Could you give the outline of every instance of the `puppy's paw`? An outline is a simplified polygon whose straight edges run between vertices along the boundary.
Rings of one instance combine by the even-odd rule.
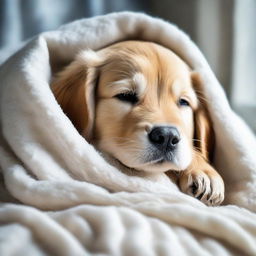
[[[214,169],[209,166],[209,170],[187,170],[182,173],[179,180],[179,184],[181,191],[195,197],[203,202],[207,205],[212,206],[216,206],[221,204],[224,199],[224,183],[221,177]]]

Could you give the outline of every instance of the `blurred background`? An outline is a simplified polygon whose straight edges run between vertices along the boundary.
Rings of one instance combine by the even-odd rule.
[[[178,25],[182,29],[195,41],[204,54],[225,90],[233,108],[246,120],[256,133],[256,0],[143,0],[0,0],[0,63],[2,62],[26,40],[42,31],[53,30],[63,24],[77,19],[114,12],[127,10],[141,12],[160,17]]]

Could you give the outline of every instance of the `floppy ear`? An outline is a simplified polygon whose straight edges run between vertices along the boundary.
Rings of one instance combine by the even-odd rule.
[[[214,150],[214,143],[215,139],[214,136],[214,132],[212,122],[209,113],[207,109],[207,103],[203,94],[202,85],[202,83],[200,77],[198,73],[193,72],[192,75],[192,80],[194,89],[197,95],[198,101],[199,101],[198,108],[195,112],[194,115],[195,130],[194,131],[194,144],[196,148],[200,151],[202,156],[208,161],[211,161],[213,156]]]
[[[93,127],[94,119],[95,105],[94,101],[95,101],[94,91],[97,83],[98,72],[98,67],[101,62],[100,57],[94,52],[90,50],[86,50],[79,54],[73,62],[63,71],[58,74],[51,84],[52,90],[57,100],[64,112],[69,118],[72,122],[80,134],[84,136],[87,140],[91,139]]]

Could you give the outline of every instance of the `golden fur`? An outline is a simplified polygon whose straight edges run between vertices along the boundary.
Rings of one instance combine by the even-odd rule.
[[[214,205],[220,204],[224,198],[224,184],[222,179],[215,169],[209,164],[214,144],[214,133],[204,99],[199,76],[195,73],[174,53],[165,47],[150,42],[124,41],[95,52],[88,50],[84,51],[63,71],[53,81],[52,88],[57,100],[66,114],[80,133],[91,143],[100,150],[121,162],[124,166],[145,172],[166,172],[170,170],[180,171],[178,183],[182,191],[198,198],[207,204]],[[180,140],[175,151],[171,152],[171,160],[167,161],[150,158],[150,154],[154,155],[155,149],[149,141],[148,137],[153,127],[175,127],[180,135]]]

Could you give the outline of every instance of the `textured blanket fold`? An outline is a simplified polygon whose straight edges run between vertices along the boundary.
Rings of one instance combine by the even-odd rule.
[[[55,31],[46,32],[33,39],[0,67],[0,163],[6,191],[21,203],[3,204],[0,208],[0,255],[13,255],[18,252],[23,255],[148,255],[256,255],[256,213],[256,171],[256,139],[248,127],[231,109],[223,90],[197,46],[180,30],[175,26],[162,20],[138,13],[124,12],[75,21]],[[80,135],[57,103],[49,86],[52,75],[71,62],[80,50],[88,48],[97,50],[116,42],[131,39],[152,41],[171,49],[200,74],[204,87],[204,94],[213,123],[216,136],[216,145],[214,164],[224,179],[226,188],[226,200],[222,207],[207,207],[199,201],[180,192],[176,185],[164,174],[144,177],[127,176],[109,163]]]

